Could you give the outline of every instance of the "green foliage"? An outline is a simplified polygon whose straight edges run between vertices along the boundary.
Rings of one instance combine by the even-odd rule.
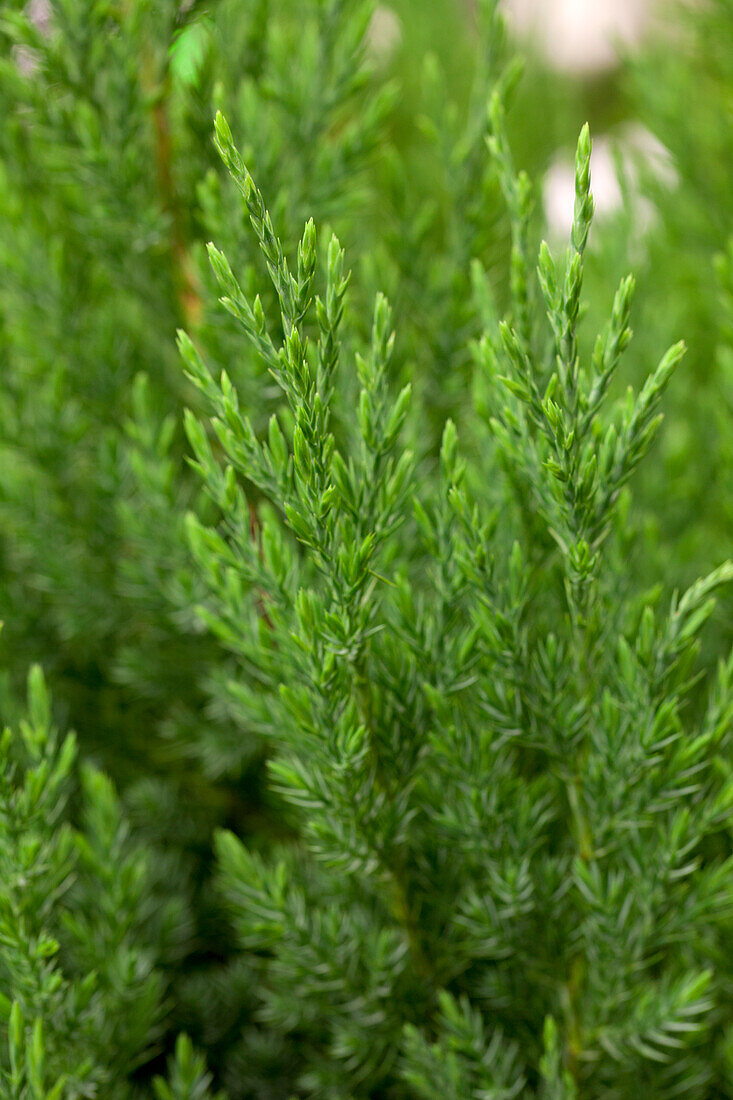
[[[691,359],[670,394],[656,465],[641,471],[636,496],[645,521],[660,529],[639,560],[649,577],[672,568],[691,580],[708,559],[710,545],[724,545],[729,526],[727,485],[730,479],[730,406],[725,371],[721,369],[718,348],[730,343],[716,270],[717,255],[727,247],[733,209],[726,169],[733,155],[731,129],[726,121],[732,109],[733,63],[726,32],[733,14],[729,0],[713,0],[700,18],[683,4],[668,5],[659,36],[639,57],[631,58],[625,76],[627,95],[636,117],[663,146],[662,171],[642,159],[625,173],[625,209],[601,228],[599,246],[589,265],[592,288],[607,285],[610,271],[619,274],[632,262],[637,272],[638,291],[635,310],[637,337],[630,351],[626,377],[641,378],[647,357],[659,341],[684,333]],[[659,468],[665,479],[664,501],[659,501]]]
[[[209,1089],[210,1076],[206,1071],[204,1062],[200,1055],[196,1054],[187,1036],[181,1035],[177,1040],[174,1057],[169,1068],[170,1082],[156,1077],[154,1084],[156,1100],[211,1100],[213,1096]]]
[[[684,348],[673,345],[636,395],[609,406],[608,387],[627,343],[632,279],[623,280],[588,367],[581,366],[577,340],[585,251],[593,210],[588,129],[578,139],[572,247],[558,263],[543,244],[537,273],[550,327],[540,332],[531,307],[526,176],[514,176],[499,91],[491,100],[489,142],[512,213],[512,309],[475,347],[477,365],[488,377],[493,404],[477,456],[461,457],[455,425],[446,423],[438,468],[414,483],[414,457],[398,447],[411,396],[389,382],[394,337],[387,300],[377,295],[370,344],[355,357],[361,392],[341,446],[330,432],[330,403],[342,361],[343,252],[333,237],[324,257],[325,300],[313,292],[317,249],[313,224],[307,224],[292,267],[223,117],[216,118],[216,145],[242,194],[277,297],[284,340],[278,348],[259,298],[247,299],[222,252],[208,249],[226,308],[234,314],[281,389],[289,410],[286,432],[273,416],[266,440],[259,439],[226,372],[215,382],[188,336],[179,337],[189,377],[209,403],[219,460],[203,423],[189,414],[188,433],[200,475],[223,520],[217,529],[190,522],[191,546],[210,589],[201,616],[237,656],[242,671],[236,689],[242,714],[272,742],[271,779],[301,840],[264,859],[228,832],[218,838],[221,880],[242,946],[262,953],[261,1018],[300,1048],[299,1089],[316,1095],[397,1095],[514,1096],[544,1076],[546,1093],[624,1096],[642,1078],[657,1096],[702,1094],[714,1085],[715,1021],[725,1002],[724,941],[730,911],[730,862],[719,853],[733,798],[728,752],[733,664],[723,664],[706,708],[685,708],[700,629],[713,610],[712,592],[733,578],[727,563],[658,611],[658,593],[636,593],[621,571],[624,487],[658,431],[660,402]],[[249,487],[261,493],[261,548],[251,541]],[[566,1071],[559,1067],[556,1026],[546,1016],[560,1021]],[[500,1021],[503,1033],[486,1034],[484,1020]]]
[[[626,63],[624,111],[642,120],[671,150],[675,180],[641,168],[623,181],[625,208],[595,228],[589,127],[576,143],[574,218],[566,251],[544,244],[537,179],[579,105],[594,94],[530,67],[523,81],[495,1],[395,0],[393,12],[364,0],[52,1],[50,7],[6,3],[0,13],[0,263],[0,614],[5,620],[0,701],[10,728],[0,742],[0,1095],[31,1100],[91,1097],[232,1100],[467,1098],[561,1100],[733,1096],[731,831],[733,699],[729,557],[733,317],[733,257],[729,219],[730,0],[718,0],[677,20],[675,49],[662,37]],[[51,677],[63,738],[36,661]],[[636,184],[650,206],[642,224]]]
[[[147,882],[146,856],[131,840],[110,781],[87,765],[81,773],[81,828],[71,825],[68,801],[77,773],[77,747],[73,734],[62,739],[52,727],[48,697],[40,669],[35,666],[28,681],[28,714],[17,735],[6,729],[2,739],[3,768],[0,847],[3,886],[0,901],[0,971],[2,1010],[8,1029],[8,1057],[3,1059],[4,1096],[37,1098],[90,1095],[103,1088],[106,1095],[133,1095],[125,1080],[154,1052],[162,1021],[163,975],[155,968],[156,940],[167,935],[165,906],[156,914]]]
[[[180,412],[191,395],[177,366],[175,326],[191,325],[221,365],[233,360],[233,333],[207,312],[199,240],[203,226],[239,242],[240,199],[222,176],[210,137],[211,118],[220,100],[253,138],[258,171],[278,189],[280,210],[299,210],[306,202],[353,225],[366,209],[376,157],[394,93],[369,62],[365,36],[370,10],[365,3],[223,2],[206,11],[199,5],[85,2],[54,4],[43,19],[13,3],[4,6],[0,23],[0,98],[6,125],[0,138],[0,261],[7,276],[0,291],[0,357],[3,379],[0,401],[0,595],[8,705],[18,698],[27,664],[40,660],[53,678],[60,714],[78,730],[83,751],[110,770],[124,789],[133,821],[156,850],[154,872],[182,909],[194,905],[175,965],[188,957],[187,976],[217,958],[222,931],[217,902],[206,887],[211,827],[229,822],[257,829],[268,809],[258,787],[263,752],[256,730],[243,730],[232,722],[231,667],[216,640],[204,633],[190,610],[201,598],[201,585],[191,566],[184,535],[185,510],[198,507],[196,484],[186,470]],[[244,359],[236,376],[248,393],[260,392],[262,377],[256,361]]]

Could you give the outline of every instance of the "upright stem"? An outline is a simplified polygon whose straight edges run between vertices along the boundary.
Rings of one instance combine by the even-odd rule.
[[[158,186],[162,208],[170,219],[170,251],[173,277],[179,308],[185,327],[195,329],[200,319],[202,302],[187,247],[182,207],[175,183],[173,164],[173,150],[168,103],[171,85],[169,72],[165,71],[159,80],[152,52],[145,47],[142,53],[141,78],[144,91],[149,96],[152,103],[152,117],[155,140],[155,157]]]
[[[416,972],[422,980],[429,980],[435,987],[433,967],[423,947],[418,922],[408,896],[400,869],[390,860],[386,858],[383,848],[379,845],[376,854],[382,868],[389,880],[392,891],[393,914],[405,933]],[[388,786],[375,744],[371,690],[367,679],[362,653],[354,665],[354,690],[360,721],[368,732],[371,756],[376,784],[388,794]]]
[[[577,671],[587,717],[591,708],[594,686],[591,665],[591,657],[593,646],[593,628],[587,617],[588,590],[586,580],[581,586],[575,585],[569,593],[569,600],[576,654],[578,658]],[[568,1032],[566,1046],[566,1065],[579,1096],[579,1062],[583,1049],[582,1000],[586,970],[586,959],[582,951],[572,961],[566,988],[567,1000]],[[579,857],[587,865],[593,858],[593,833],[583,805],[583,771],[587,749],[585,736],[576,752],[575,773],[566,784],[567,797],[573,821],[576,845]]]

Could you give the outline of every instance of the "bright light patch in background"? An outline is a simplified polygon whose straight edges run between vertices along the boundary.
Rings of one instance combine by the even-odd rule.
[[[624,199],[618,177],[619,168],[628,187],[631,212],[640,229],[646,228],[652,216],[652,209],[648,200],[639,192],[639,168],[650,170],[663,183],[671,187],[676,183],[676,174],[668,151],[646,128],[631,123],[610,135],[602,135],[594,139],[591,160],[591,185],[598,219],[618,209]],[[545,219],[549,233],[553,239],[566,239],[572,225],[574,202],[574,165],[569,157],[563,154],[557,156],[546,173],[543,190]]]
[[[518,34],[536,41],[537,47],[550,65],[559,70],[578,73],[595,72],[612,67],[617,63],[617,46],[633,44],[639,40],[648,26],[650,17],[650,5],[647,0],[505,0],[504,7],[509,23]]]
[[[31,22],[44,36],[48,34],[51,28],[52,10],[50,0],[29,0],[25,12]],[[36,70],[38,63],[37,52],[30,47],[17,45],[12,48],[12,54],[21,73],[26,76],[32,75]]]
[[[367,46],[370,53],[375,60],[384,62],[388,60],[401,41],[402,29],[400,21],[397,15],[389,6],[379,4],[374,11],[367,32]]]

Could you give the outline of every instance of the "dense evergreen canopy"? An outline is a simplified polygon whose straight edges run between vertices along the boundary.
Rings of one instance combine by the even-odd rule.
[[[733,645],[730,547],[733,451],[732,69],[732,0],[683,12],[610,77],[573,84],[530,59],[523,76],[495,2],[395,1],[394,12],[361,0],[54,0],[50,5],[5,3],[0,14],[0,365],[0,703],[4,723],[0,793],[0,1096],[21,1100],[156,1097],[160,1100],[510,1100],[733,1099]],[[667,146],[673,172],[624,162],[621,208],[594,223],[592,136],[580,113],[608,126],[639,119]],[[576,133],[572,230],[561,244],[542,220],[542,172]]]

